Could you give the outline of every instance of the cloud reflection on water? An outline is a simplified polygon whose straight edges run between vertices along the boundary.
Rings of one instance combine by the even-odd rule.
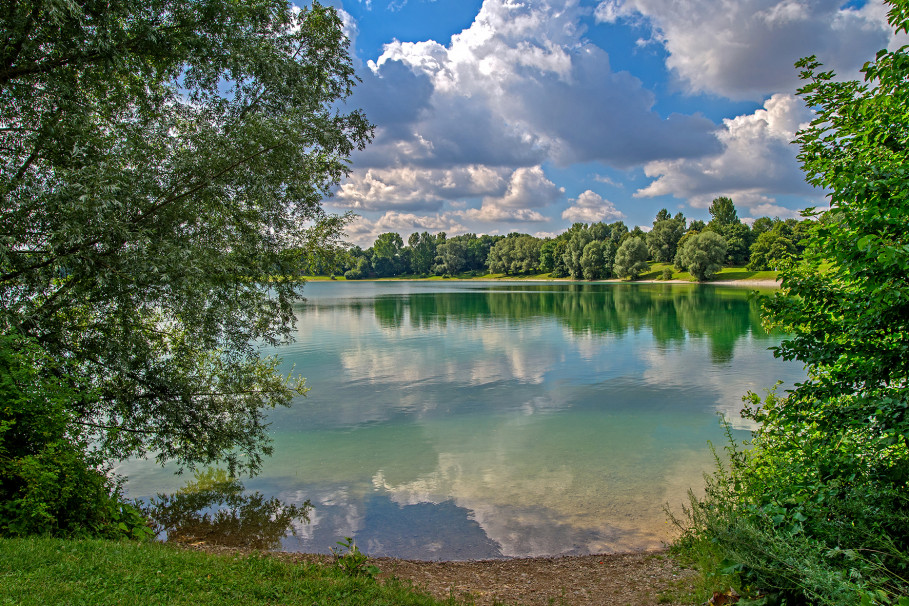
[[[309,291],[298,321],[298,342],[279,352],[306,375],[312,391],[292,408],[273,413],[275,455],[248,487],[293,503],[309,497],[315,505],[311,524],[283,543],[284,548],[326,552],[340,537],[351,536],[371,553],[430,559],[591,553],[657,547],[669,532],[662,504],[677,505],[713,464],[706,441],[722,442],[716,410],[736,420],[742,394],[780,378],[797,379],[798,369],[773,359],[765,349],[780,339],[761,331],[756,304],[742,290],[662,285],[388,285],[378,284],[325,284]]]

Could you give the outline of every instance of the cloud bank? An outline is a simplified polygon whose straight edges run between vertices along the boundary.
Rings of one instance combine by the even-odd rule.
[[[730,195],[745,215],[794,216],[799,208],[817,204],[822,194],[805,185],[791,140],[811,115],[793,94],[798,83],[793,61],[812,53],[838,72],[851,75],[880,48],[895,43],[887,25],[885,5],[875,0],[855,9],[830,0],[485,0],[470,26],[446,40],[388,41],[377,57],[362,57],[361,81],[349,103],[362,108],[377,126],[375,142],[353,157],[353,170],[329,202],[331,208],[353,210],[362,216],[350,235],[365,246],[379,230],[464,232],[501,233],[516,230],[555,234],[575,221],[626,220],[631,224],[649,225],[656,207],[672,205],[697,218],[716,195]],[[754,110],[710,118],[692,110],[698,98],[729,109],[749,99]],[[631,32],[642,40],[626,49],[607,44],[615,32]],[[635,66],[649,56],[651,72],[638,74]],[[660,59],[662,72],[653,71],[654,56]],[[625,68],[614,70],[612,53]],[[349,22],[348,30],[356,35],[358,24]]]

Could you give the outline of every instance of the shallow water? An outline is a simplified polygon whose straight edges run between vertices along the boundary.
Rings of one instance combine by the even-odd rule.
[[[717,412],[727,416],[739,441],[748,437],[748,425],[738,415],[743,393],[804,378],[801,366],[775,359],[768,350],[782,338],[761,330],[758,305],[744,288],[695,285],[435,282],[319,282],[307,284],[298,312],[296,342],[278,349],[288,370],[295,365],[312,389],[306,397],[271,415],[275,452],[259,476],[245,482],[247,489],[294,504],[312,500],[311,522],[283,541],[282,549],[324,553],[348,535],[368,554],[420,559],[461,559],[595,553],[659,547],[671,532],[662,506],[682,504],[689,488],[699,490],[712,463],[708,440],[722,447],[724,440]],[[184,480],[144,461],[124,463],[130,497],[176,491]]]

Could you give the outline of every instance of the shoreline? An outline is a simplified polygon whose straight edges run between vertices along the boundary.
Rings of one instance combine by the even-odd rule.
[[[582,555],[562,555],[472,560],[411,560],[389,557],[369,557],[369,562],[379,567],[378,578],[383,581],[393,578],[412,584],[414,588],[443,601],[451,597],[462,599],[475,606],[494,606],[504,604],[519,606],[549,606],[556,603],[565,606],[626,606],[630,604],[667,606],[689,604],[695,591],[697,573],[674,560],[665,549]],[[335,559],[331,555],[280,551],[269,551],[268,555],[286,562],[331,565]],[[243,549],[197,544],[179,547],[213,553],[253,553]]]
[[[356,280],[334,280],[321,276],[316,277],[306,276],[304,282],[350,282],[354,283],[363,282],[439,282],[443,283],[460,282],[511,282],[534,283],[608,284],[672,284],[698,286],[705,285],[732,286],[762,288],[780,288],[780,279],[757,279],[717,280],[702,282],[683,280],[656,280],[652,279],[631,281],[620,279],[595,280],[591,281],[560,278],[552,278],[490,277],[462,278],[418,278],[414,277],[368,278]]]

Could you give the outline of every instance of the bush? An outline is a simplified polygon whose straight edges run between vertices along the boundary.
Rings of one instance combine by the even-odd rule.
[[[149,537],[151,532],[138,509],[123,500],[119,486],[91,456],[89,445],[73,433],[69,410],[78,403],[75,389],[66,377],[54,376],[55,366],[41,356],[37,347],[27,339],[4,334],[0,339],[0,400],[4,405],[0,410],[0,536],[46,535],[64,537]]]
[[[831,207],[826,213],[808,213],[820,219],[800,242],[806,244],[802,260],[783,262],[781,291],[764,301],[763,323],[788,335],[774,351],[776,357],[804,362],[808,377],[783,396],[772,391],[765,399],[749,393],[744,416],[758,423],[748,452],[731,451],[731,465],[709,484],[705,500],[693,500],[681,546],[697,554],[713,554],[714,571],[734,573],[742,582],[779,595],[789,604],[909,604],[909,385],[909,205],[909,176],[906,171],[909,136],[909,47],[882,52],[863,68],[866,83],[837,81],[811,57],[798,62],[806,84],[799,92],[818,115],[799,135],[800,157],[810,184],[830,191]],[[893,1],[889,21],[898,30],[909,31],[909,6]]]

